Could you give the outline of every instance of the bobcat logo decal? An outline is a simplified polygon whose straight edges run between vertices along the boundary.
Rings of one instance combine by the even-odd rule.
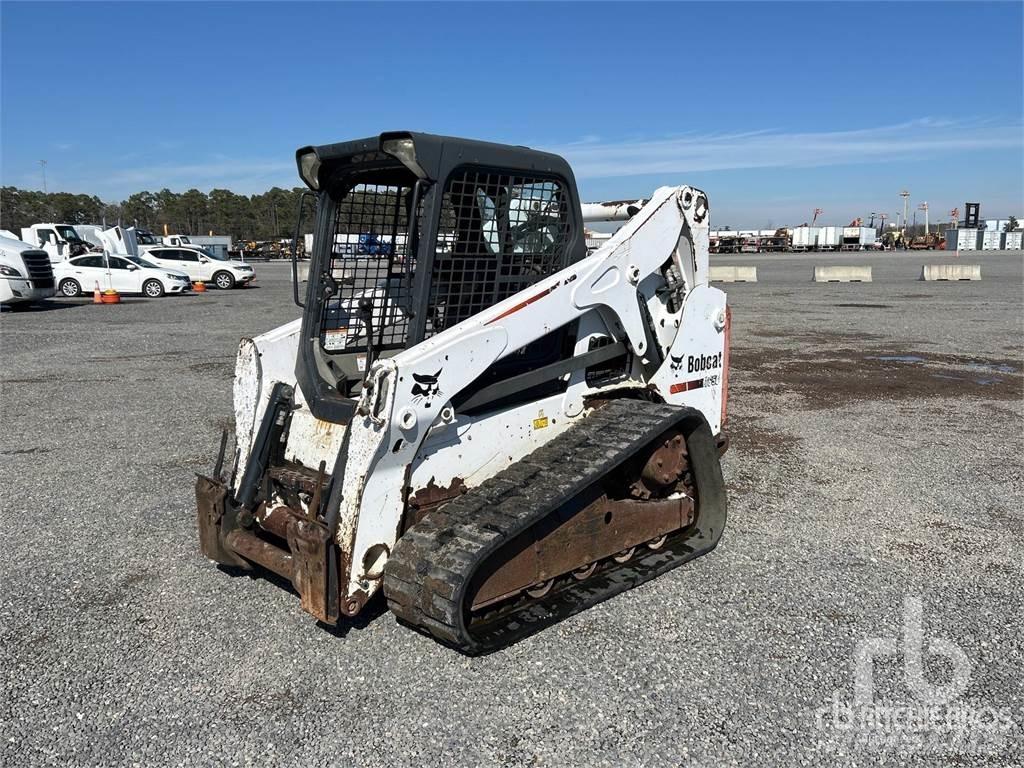
[[[438,380],[443,368],[432,374],[419,374],[413,373],[412,376],[415,382],[411,390],[414,402],[418,403],[425,399],[424,408],[430,408],[432,399],[441,394],[441,391],[438,384]]]
[[[683,359],[687,356],[686,373],[704,372],[716,369],[722,366],[723,360],[723,356],[721,352],[713,355],[705,355],[701,354],[685,356],[683,355],[678,356],[670,355],[671,361],[670,368],[674,371],[679,371],[683,369]]]

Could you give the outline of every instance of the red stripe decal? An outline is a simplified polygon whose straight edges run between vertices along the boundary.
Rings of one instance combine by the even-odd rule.
[[[675,394],[703,387],[704,383],[704,379],[699,379],[686,382],[677,383],[670,386],[670,394]]]
[[[539,300],[545,296],[551,293],[554,289],[558,287],[559,283],[557,283],[540,293],[512,307],[485,324],[491,324],[508,316]]]

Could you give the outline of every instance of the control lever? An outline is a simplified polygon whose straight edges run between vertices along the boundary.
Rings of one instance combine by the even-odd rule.
[[[367,340],[366,344],[367,356],[365,372],[368,377],[375,357],[374,342],[373,340],[374,332],[372,320],[373,302],[371,298],[364,296],[359,299],[358,306],[358,310],[362,321],[366,330],[366,336]]]

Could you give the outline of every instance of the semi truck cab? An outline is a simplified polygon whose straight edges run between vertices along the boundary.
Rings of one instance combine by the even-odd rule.
[[[72,225],[68,224],[48,223],[41,223],[22,228],[21,233],[21,240],[33,247],[44,251],[48,254],[50,263],[57,263],[73,256],[79,255],[89,250],[92,246],[89,242],[82,238]]]
[[[26,304],[52,297],[55,292],[53,273],[48,253],[16,238],[12,232],[0,231],[0,304]]]

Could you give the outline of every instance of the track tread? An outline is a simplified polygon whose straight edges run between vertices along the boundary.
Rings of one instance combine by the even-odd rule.
[[[581,422],[505,470],[423,518],[398,540],[384,572],[384,590],[391,611],[401,620],[468,654],[492,651],[708,551],[716,545],[725,519],[724,487],[717,455],[702,475],[710,493],[705,493],[698,482],[698,494],[711,504],[710,532],[698,522],[697,531],[685,540],[681,552],[640,558],[651,565],[638,571],[634,563],[614,568],[597,583],[581,582],[579,588],[564,590],[557,600],[539,601],[521,615],[514,614],[482,635],[470,632],[461,606],[471,578],[488,555],[586,489],[670,427],[694,418],[695,410],[662,404],[625,399],[610,401]],[[702,417],[707,446],[714,453],[714,440]]]

